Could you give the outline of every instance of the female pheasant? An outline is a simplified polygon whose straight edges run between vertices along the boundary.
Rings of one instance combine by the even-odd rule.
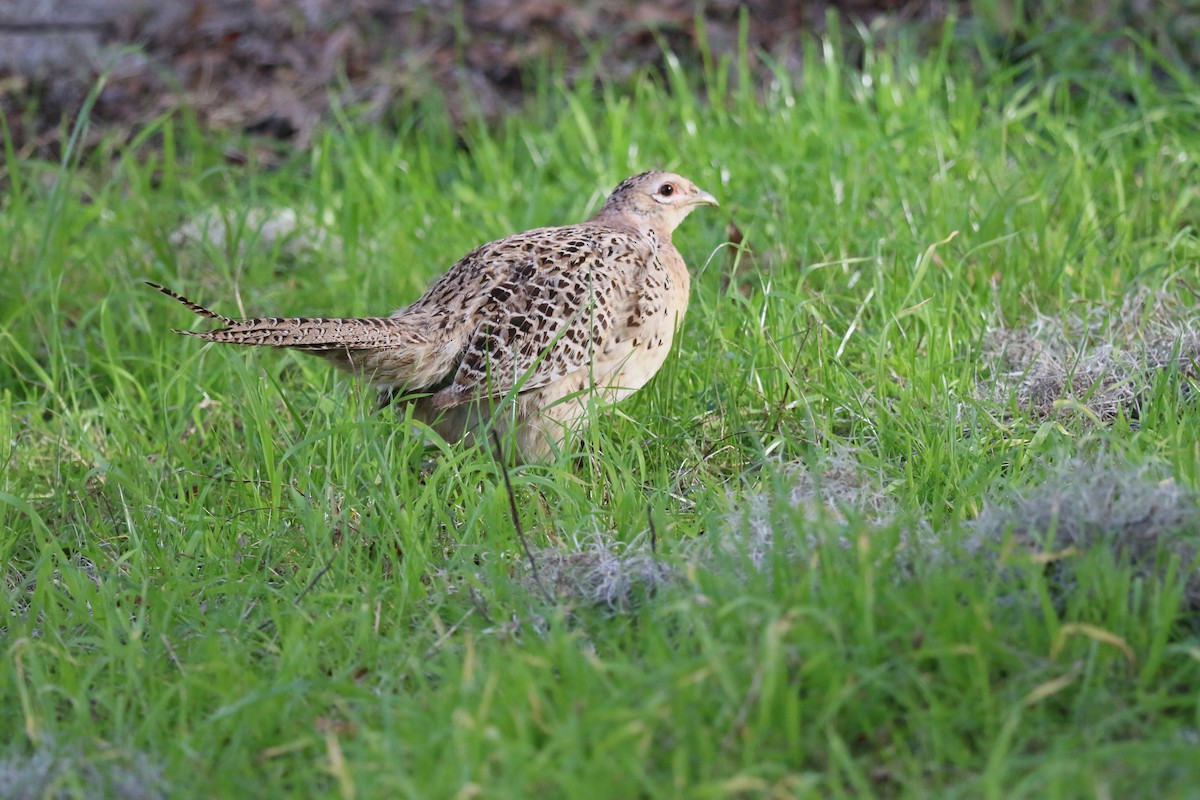
[[[590,401],[617,402],[647,383],[663,364],[688,304],[690,281],[686,265],[670,239],[673,231],[696,206],[718,204],[714,197],[679,175],[653,170],[620,182],[593,219],[573,225],[535,229],[480,246],[459,260],[414,303],[385,318],[259,318],[236,320],[217,314],[158,284],[149,284],[201,315],[226,325],[214,331],[176,331],[218,343],[292,348],[320,355],[341,368],[362,375],[380,389],[381,406],[398,399],[413,403],[413,416],[449,441],[473,437],[493,426],[502,434],[513,433],[522,458],[529,461],[545,460],[561,449],[567,435],[585,422]]]

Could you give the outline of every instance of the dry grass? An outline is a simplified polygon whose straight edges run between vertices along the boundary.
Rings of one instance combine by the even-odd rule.
[[[59,747],[53,740],[46,740],[31,754],[13,753],[0,758],[0,797],[9,800],[57,800],[64,797],[85,800],[105,798],[121,798],[125,800],[155,800],[168,797],[168,788],[161,768],[153,763],[142,753],[127,753],[113,749],[84,753],[76,749]]]
[[[1137,419],[1143,399],[1161,373],[1176,369],[1183,392],[1189,391],[1187,382],[1200,378],[1200,312],[1174,295],[1141,291],[1126,297],[1119,306],[1097,304],[1084,306],[1083,310],[1055,318],[1040,314],[1024,327],[1011,328],[1002,324],[992,329],[985,340],[984,361],[987,367],[977,380],[975,396],[981,400],[1006,406],[1039,419],[1051,419],[1080,414],[1108,423],[1122,413]]]
[[[1129,564],[1140,577],[1162,582],[1173,557],[1186,573],[1186,601],[1194,609],[1200,609],[1200,569],[1196,563],[1200,548],[1200,495],[1177,482],[1164,468],[1114,461],[1074,459],[1050,469],[1042,481],[1021,490],[1002,485],[974,523],[966,544],[969,551],[991,546],[999,550],[1008,537],[1030,552],[1054,552],[1064,556],[1084,553],[1098,548],[1113,553],[1118,560]],[[1058,586],[1065,592],[1075,585],[1068,557],[1055,560]]]
[[[849,516],[880,525],[886,523],[895,510],[894,498],[889,494],[882,470],[864,464],[860,449],[834,446],[812,465],[796,462],[779,466],[785,484],[791,485],[783,494],[761,493],[746,496],[730,516],[726,529],[715,537],[706,537],[694,546],[694,555],[702,562],[720,562],[720,554],[745,561],[756,571],[762,571],[781,546],[788,560],[805,558],[819,546],[824,532],[850,527]],[[838,547],[849,547],[851,541],[848,536],[835,533]],[[785,499],[787,508],[780,514],[779,499]],[[796,525],[796,516],[812,525]]]
[[[532,551],[538,570],[536,579],[526,563],[520,580],[530,591],[546,594],[557,603],[569,608],[594,607],[613,612],[632,610],[642,600],[677,579],[675,569],[652,553],[643,536],[631,543],[618,542],[611,534],[596,533],[573,539],[568,546],[539,548]]]
[[[176,247],[198,246],[212,248],[244,259],[248,247],[258,248],[269,253],[277,247],[281,256],[295,258],[307,253],[331,253],[336,256],[343,252],[340,238],[330,233],[328,227],[333,221],[329,218],[318,219],[312,211],[301,211],[288,207],[253,206],[240,210],[211,207],[187,220],[170,234],[169,242]]]
[[[594,533],[577,537],[561,545],[532,549],[536,575],[526,559],[512,557],[520,565],[518,581],[527,591],[565,609],[598,608],[610,613],[624,613],[637,609],[643,600],[682,580],[686,562],[719,574],[733,573],[742,580],[748,563],[754,572],[765,572],[778,546],[784,546],[788,560],[808,558],[819,545],[821,526],[798,527],[779,515],[769,492],[753,495],[731,514],[725,528],[681,546],[672,556],[661,557],[651,549],[649,533],[638,535],[631,543],[622,542],[612,533]],[[848,516],[883,523],[895,507],[885,488],[881,472],[861,463],[858,452],[844,447],[823,458],[812,468],[798,462],[780,467],[792,487],[785,496],[789,510],[810,521],[832,520],[838,529],[850,527]],[[838,535],[837,545],[848,548],[851,539]]]
[[[681,561],[691,563],[713,572],[743,578],[746,564],[755,572],[764,572],[781,545],[788,560],[808,558],[820,544],[822,531],[858,528],[849,517],[885,525],[896,507],[887,490],[881,470],[864,465],[859,450],[841,447],[820,458],[812,467],[798,462],[777,466],[789,488],[785,494],[787,511],[779,514],[777,495],[768,492],[753,495],[742,501],[721,530],[683,545],[672,557],[661,558],[651,550],[647,534],[639,535],[632,543],[624,543],[611,533],[595,533],[575,538],[563,545],[533,549],[532,554],[537,566],[537,576],[523,558],[519,580],[526,589],[568,609],[591,607],[618,613],[631,611],[644,599],[682,579]],[[833,526],[795,526],[795,514],[810,522],[832,522]],[[850,536],[836,534],[838,547],[850,547]]]

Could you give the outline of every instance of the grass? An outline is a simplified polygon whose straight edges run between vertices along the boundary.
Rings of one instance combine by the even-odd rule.
[[[0,758],[0,792],[10,796],[204,796],[479,797],[1182,797],[1200,784],[1200,646],[1188,584],[1194,580],[1200,428],[1195,362],[1185,356],[1200,286],[1200,89],[1184,75],[1150,78],[1153,50],[1132,48],[1100,70],[1059,72],[1038,57],[982,70],[948,44],[927,54],[870,46],[860,68],[811,46],[802,73],[756,87],[734,64],[590,90],[547,87],[508,121],[452,134],[438,108],[417,108],[397,133],[357,124],[351,109],[279,170],[225,166],[220,142],[172,119],[150,125],[132,145],[57,164],[5,161],[0,240],[0,515],[4,616],[0,711],[10,740]],[[622,177],[655,165],[677,169],[722,199],[721,210],[693,215],[675,237],[694,273],[693,301],[675,355],[649,387],[597,419],[581,448],[556,464],[510,470],[523,531],[547,574],[535,581],[517,537],[501,472],[486,448],[440,447],[434,458],[395,416],[371,414],[372,393],[301,355],[221,351],[167,332],[199,322],[140,283],[154,279],[227,314],[380,314],[413,300],[433,276],[476,244],[522,229],[584,218]],[[1098,384],[1111,361],[1088,356],[1081,386],[1071,358],[1012,360],[995,343],[1010,333],[1059,354],[1112,345],[1131,393]],[[1066,525],[1100,485],[1105,503],[1143,497],[1176,505],[1141,519],[1128,508],[1112,532],[1095,516]],[[1062,397],[1030,406],[1018,371],[1037,363],[1038,377],[1058,364]],[[271,209],[291,209],[301,228],[262,233]],[[224,233],[175,234],[217,212]],[[1063,347],[1064,335],[1086,329],[1088,342]],[[730,223],[745,245],[726,245]]]

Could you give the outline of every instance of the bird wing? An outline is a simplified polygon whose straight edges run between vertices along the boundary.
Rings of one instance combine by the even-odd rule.
[[[541,230],[505,240],[504,245],[513,244],[513,256],[479,308],[475,326],[451,384],[434,395],[435,406],[447,408],[485,397],[497,397],[516,389],[522,392],[539,388],[591,365],[596,353],[601,351],[634,295],[635,276],[654,254],[643,238],[623,231],[572,226],[565,228]]]

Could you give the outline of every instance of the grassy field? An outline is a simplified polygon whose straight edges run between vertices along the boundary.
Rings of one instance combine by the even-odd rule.
[[[132,146],[53,164],[5,159],[0,238],[0,545],[3,569],[0,797],[962,797],[1194,797],[1200,782],[1200,572],[1200,406],[1200,87],[1136,47],[1091,68],[981,62],[948,45],[926,55],[870,49],[860,68],[812,46],[802,72],[756,88],[734,64],[589,92],[548,84],[508,122],[453,133],[438,108],[417,108],[394,133],[356,122],[353,108],[277,170],[225,165],[226,142],[171,119],[150,126]],[[412,301],[442,269],[483,240],[587,216],[622,177],[654,166],[675,169],[721,198],[722,208],[693,215],[674,237],[694,273],[692,305],[671,361],[647,388],[597,419],[580,447],[554,465],[512,468],[513,501],[538,574],[523,550],[500,468],[487,450],[444,446],[432,454],[395,413],[372,413],[373,393],[304,355],[222,350],[168,332],[204,323],[141,284],[160,281],[225,314],[381,314]]]

